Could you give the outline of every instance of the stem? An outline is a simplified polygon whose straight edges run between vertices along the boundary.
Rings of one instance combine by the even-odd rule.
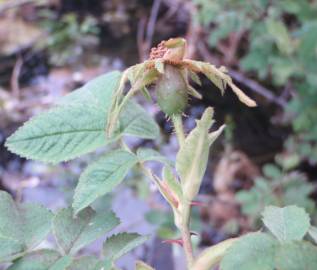
[[[181,203],[181,220],[182,218],[181,225],[181,229],[180,227],[182,237],[183,245],[187,263],[187,267],[189,270],[192,268],[194,260],[193,253],[191,238],[190,229],[190,222],[191,206],[189,201],[188,201],[184,198]],[[185,140],[185,135],[183,127],[182,117],[181,114],[177,114],[172,116],[172,120],[180,148],[184,144]]]
[[[186,258],[187,264],[188,269],[191,269],[194,261],[193,254],[191,238],[189,227],[190,225],[190,219],[191,207],[189,202],[188,202],[184,199],[182,203],[182,218],[181,231],[183,243],[184,250]]]
[[[183,127],[182,118],[181,114],[175,114],[171,117],[174,126],[177,138],[179,142],[180,147],[182,146],[185,140],[185,135]]]

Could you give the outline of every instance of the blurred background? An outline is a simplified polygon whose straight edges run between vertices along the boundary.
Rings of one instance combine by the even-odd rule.
[[[60,97],[77,88],[98,75],[114,70],[121,70],[148,58],[150,49],[163,40],[173,37],[186,37],[188,44],[188,57],[226,66],[235,83],[258,103],[258,108],[246,108],[228,89],[223,97],[209,81],[202,77],[202,86],[194,85],[203,96],[202,100],[193,99],[186,113],[185,128],[188,132],[194,125],[194,118],[199,117],[207,106],[215,107],[217,124],[227,123],[225,134],[214,145],[207,172],[198,199],[203,204],[193,209],[192,230],[198,233],[192,238],[197,249],[212,245],[227,238],[260,228],[260,214],[265,205],[272,204],[280,206],[295,204],[305,208],[317,222],[316,202],[317,190],[317,1],[313,0],[243,0],[128,0],[0,0],[0,189],[10,192],[17,201],[41,203],[54,211],[69,204],[79,175],[89,161],[102,153],[94,153],[73,161],[54,166],[23,159],[8,152],[4,146],[5,138],[32,116],[50,107]],[[100,210],[112,208],[122,220],[121,229],[154,235],[149,243],[123,258],[118,265],[124,269],[132,269],[134,258],[141,258],[159,269],[183,269],[181,249],[176,244],[163,243],[167,239],[175,239],[180,236],[173,225],[172,213],[151,185],[137,171],[133,171],[114,195],[106,196],[95,203],[94,208]],[[142,141],[127,137],[127,142],[132,146],[146,146],[155,148],[173,160],[178,147],[170,124],[156,106],[139,98],[139,102],[153,115],[160,125],[162,134],[158,141]],[[98,241],[82,252],[86,254],[99,253],[102,241]],[[43,245],[48,247],[54,245],[49,239]],[[157,164],[151,164],[155,171]]]

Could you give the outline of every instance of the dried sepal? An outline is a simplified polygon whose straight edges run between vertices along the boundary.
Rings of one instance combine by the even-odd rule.
[[[188,72],[191,79],[191,80],[200,86],[202,85],[202,83],[197,73],[193,72],[194,71],[189,70],[189,72]]]
[[[202,73],[219,88],[222,93],[223,94],[227,85],[229,85],[242,103],[243,103],[250,107],[254,107],[256,106],[256,102],[250,98],[239,89],[232,81],[231,77],[226,73],[228,71],[223,67],[217,68],[213,65],[203,62],[186,59],[182,62],[187,66],[187,68],[194,72],[200,72]]]

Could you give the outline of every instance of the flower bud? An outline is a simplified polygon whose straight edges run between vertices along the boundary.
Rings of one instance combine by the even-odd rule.
[[[185,109],[187,105],[188,101],[187,85],[181,73],[177,68],[170,65],[166,65],[164,72],[161,76],[157,81],[155,90],[156,92],[158,105],[159,105],[161,109],[166,115],[171,116],[175,114],[181,114]]]

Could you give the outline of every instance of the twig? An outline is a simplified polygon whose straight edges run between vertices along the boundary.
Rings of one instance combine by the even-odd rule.
[[[155,0],[152,6],[151,12],[147,27],[146,35],[146,39],[147,49],[148,49],[147,53],[149,53],[150,47],[151,47],[154,33],[156,21],[157,21],[158,14],[162,0]]]
[[[23,63],[22,57],[18,57],[18,58],[14,66],[13,72],[12,73],[11,80],[10,82],[13,95],[16,99],[18,99],[20,95],[19,78],[21,70]]]

